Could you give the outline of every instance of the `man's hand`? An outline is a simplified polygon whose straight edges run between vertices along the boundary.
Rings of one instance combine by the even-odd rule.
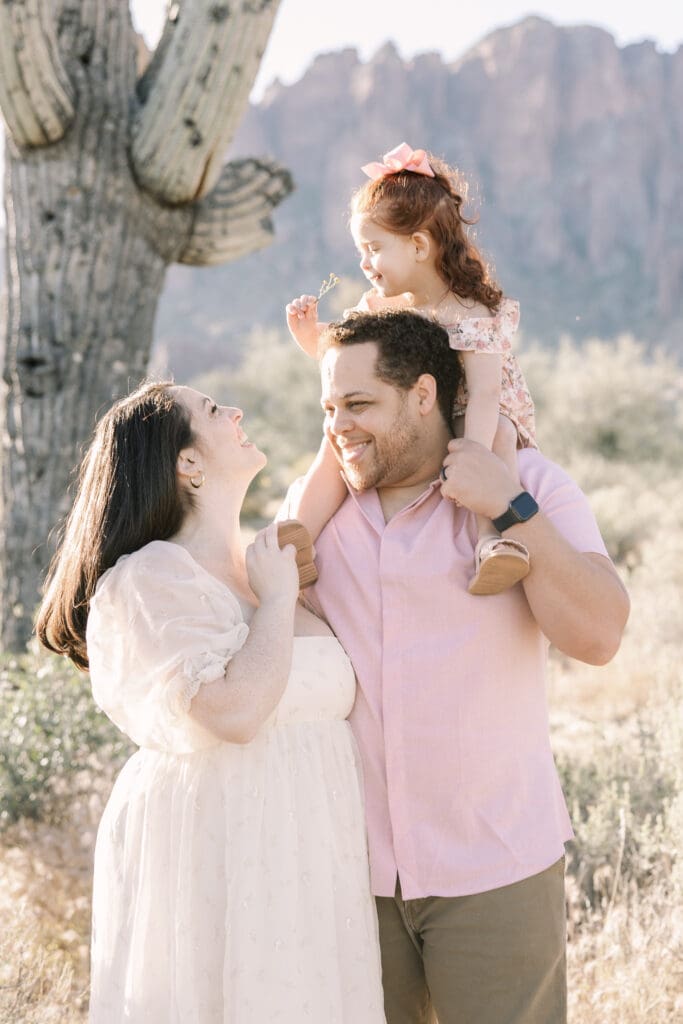
[[[450,440],[448,447],[448,453],[443,463],[441,494],[476,513],[491,519],[504,513],[510,501],[520,493],[520,483],[514,479],[503,461],[483,445],[463,438]]]

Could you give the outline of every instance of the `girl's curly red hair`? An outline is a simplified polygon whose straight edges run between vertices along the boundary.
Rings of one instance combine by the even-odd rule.
[[[437,270],[456,296],[481,303],[493,313],[497,311],[503,296],[502,289],[489,277],[489,270],[476,247],[468,237],[465,228],[475,222],[464,217],[462,210],[467,192],[467,184],[457,170],[431,154],[427,155],[434,177],[403,170],[367,182],[353,194],[350,215],[365,214],[386,230],[403,235],[409,235],[417,231],[427,231],[437,246]]]

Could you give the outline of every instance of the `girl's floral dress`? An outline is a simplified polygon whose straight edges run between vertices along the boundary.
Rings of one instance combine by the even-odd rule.
[[[490,317],[478,317],[464,318],[455,323],[443,323],[444,328],[448,331],[451,348],[460,351],[502,354],[503,358],[500,403],[500,412],[513,422],[517,430],[519,448],[537,448],[534,407],[532,398],[520,367],[512,351],[512,339],[518,327],[520,315],[519,302],[504,297],[497,313]],[[456,396],[454,415],[464,415],[468,396],[464,375]]]

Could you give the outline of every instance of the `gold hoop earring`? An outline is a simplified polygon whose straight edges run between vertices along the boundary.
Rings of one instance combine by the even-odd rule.
[[[205,480],[205,474],[200,471],[198,475],[202,478],[196,483],[196,477],[190,477],[189,481],[191,485],[194,489],[199,489],[204,484]]]

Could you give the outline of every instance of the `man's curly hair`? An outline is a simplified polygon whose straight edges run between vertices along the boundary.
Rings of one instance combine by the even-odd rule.
[[[409,390],[421,374],[430,374],[436,380],[438,405],[446,425],[452,430],[452,416],[455,396],[464,372],[457,352],[450,348],[447,331],[435,321],[413,311],[399,310],[388,310],[375,313],[353,311],[344,320],[328,324],[321,334],[318,346],[318,356],[320,360],[330,348],[372,342],[379,348],[375,370],[377,378],[403,391]]]

